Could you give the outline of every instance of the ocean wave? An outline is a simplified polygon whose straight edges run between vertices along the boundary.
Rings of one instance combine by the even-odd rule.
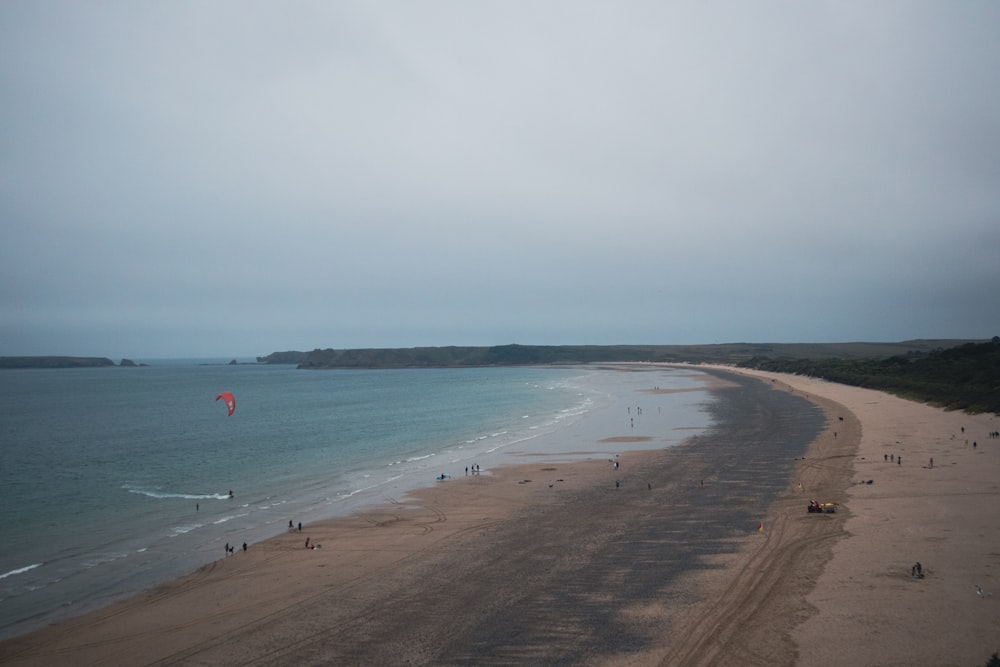
[[[229,500],[231,496],[227,493],[199,493],[171,492],[133,487],[126,485],[121,487],[132,493],[158,499],[184,499],[207,500],[215,499],[222,500]]]
[[[12,576],[24,573],[41,566],[44,563],[35,563],[30,565],[15,569],[5,573],[0,574],[0,579],[3,579]]]
[[[128,557],[129,553],[119,552],[115,552],[111,553],[104,553],[94,554],[91,558],[84,560],[83,564],[85,568],[92,568],[117,561]]]
[[[206,524],[199,523],[185,525],[172,527],[170,537],[174,537],[188,533],[201,527]]]

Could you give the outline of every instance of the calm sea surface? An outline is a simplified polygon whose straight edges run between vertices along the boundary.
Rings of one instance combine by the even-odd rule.
[[[0,638],[8,637],[177,576],[223,556],[223,544],[252,543],[286,530],[288,523],[337,516],[435,482],[437,475],[463,476],[465,466],[503,464],[505,452],[552,452],[556,442],[572,449],[571,429],[582,420],[594,420],[588,427],[619,435],[635,428],[636,406],[645,401],[644,420],[660,419],[659,432],[708,426],[704,392],[640,395],[642,388],[698,388],[690,372],[666,369],[637,373],[590,369],[515,368],[415,370],[303,371],[290,366],[238,365],[151,361],[149,367],[0,371],[0,536]],[[215,396],[228,389],[238,404],[233,417]]]

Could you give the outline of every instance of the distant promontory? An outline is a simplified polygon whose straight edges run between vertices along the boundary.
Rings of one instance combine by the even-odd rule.
[[[890,343],[719,344],[679,346],[549,346],[509,345],[489,347],[435,347],[392,349],[317,350],[307,353],[276,353],[275,360],[260,356],[257,363],[297,363],[302,369],[405,368],[579,364],[609,362],[716,363],[822,378],[835,382],[880,390],[950,409],[1000,414],[1000,336],[983,341],[927,339]]]
[[[0,368],[10,369],[71,368],[113,367],[117,365],[111,359],[102,357],[47,356],[5,356],[0,358]],[[135,367],[140,365],[129,359],[122,359],[120,366],[127,367]]]
[[[513,344],[485,347],[452,346],[400,348],[316,349],[310,352],[285,351],[259,357],[256,362],[266,364],[296,364],[300,369],[377,368],[436,368],[486,366],[572,364],[603,362],[710,363],[737,364],[760,358],[858,359],[920,355],[970,342],[966,340],[921,339],[901,342],[877,343],[856,342],[840,343],[735,343],[692,345],[530,345]]]
[[[274,352],[265,356],[257,356],[257,363],[270,364],[289,364],[298,365],[304,363],[309,354],[308,352],[292,351],[287,351],[283,352]]]

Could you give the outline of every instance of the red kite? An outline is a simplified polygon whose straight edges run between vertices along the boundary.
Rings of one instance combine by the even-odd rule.
[[[234,396],[231,392],[225,391],[216,396],[216,401],[224,398],[228,411],[228,416],[232,416],[235,410],[236,404]]]

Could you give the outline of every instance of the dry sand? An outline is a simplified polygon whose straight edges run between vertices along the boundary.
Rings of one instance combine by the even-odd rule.
[[[836,516],[847,536],[833,543],[833,556],[805,599],[813,609],[808,618],[791,633],[801,652],[796,664],[804,666],[869,665],[981,666],[1000,648],[1000,522],[996,513],[1000,496],[1000,440],[988,436],[1000,428],[1000,419],[992,415],[974,415],[945,411],[878,392],[795,376],[753,373],[759,377],[789,384],[795,392],[836,402],[861,422],[861,440],[850,462],[852,484],[842,497],[843,511]],[[820,454],[805,468],[839,465]],[[921,562],[925,578],[911,578],[913,563]]]
[[[752,373],[760,379],[717,383],[724,426],[669,450],[621,454],[619,471],[605,459],[517,466],[447,481],[375,510],[290,532],[202,568],[192,575],[99,611],[0,644],[0,663],[7,665],[294,664],[392,665],[527,664],[564,665],[982,665],[1000,646],[1000,523],[993,516],[1000,478],[1000,440],[988,438],[1000,420],[943,411],[879,393],[796,377]],[[808,499],[841,502],[838,514],[806,514]],[[915,561],[923,563],[924,579],[909,577]],[[802,409],[806,398],[824,408],[822,414]],[[883,461],[883,454],[903,457],[901,463]]]

